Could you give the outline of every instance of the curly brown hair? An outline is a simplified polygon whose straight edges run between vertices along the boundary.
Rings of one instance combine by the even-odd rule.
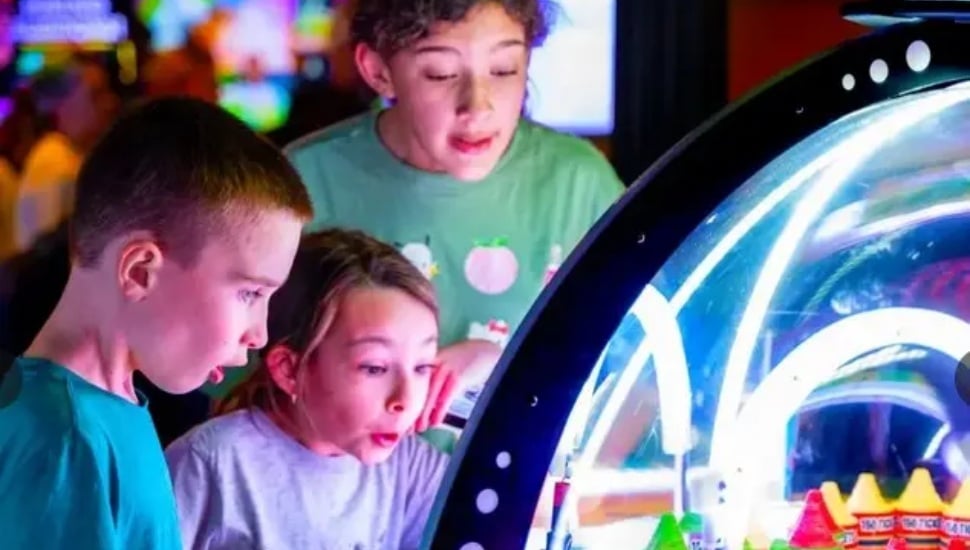
[[[445,22],[455,23],[464,19],[472,9],[482,4],[493,3],[499,5],[516,21],[523,25],[527,42],[533,47],[540,46],[546,37],[551,26],[556,4],[551,0],[351,0],[350,8],[353,14],[350,29],[351,37],[355,43],[363,43],[383,55],[388,56],[405,49],[429,35],[431,27],[436,23]]]

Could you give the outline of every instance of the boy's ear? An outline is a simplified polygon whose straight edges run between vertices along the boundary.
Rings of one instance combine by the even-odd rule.
[[[134,302],[140,301],[147,297],[157,284],[160,271],[164,262],[163,254],[156,241],[150,238],[138,238],[125,243],[121,249],[117,277],[123,296],[128,300]]]
[[[296,397],[297,385],[296,381],[298,358],[297,354],[286,346],[282,345],[275,345],[266,353],[265,360],[265,367],[274,383],[285,393],[292,398]]]
[[[396,96],[390,74],[390,70],[388,65],[380,54],[365,44],[360,43],[355,46],[354,58],[358,71],[365,82],[379,95],[388,100],[393,100]]]

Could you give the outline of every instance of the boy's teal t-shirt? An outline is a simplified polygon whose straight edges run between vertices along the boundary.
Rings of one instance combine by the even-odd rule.
[[[181,549],[181,544],[172,486],[162,450],[143,395],[138,406],[91,384],[65,368],[44,359],[18,358],[0,384],[0,522],[0,548],[104,550],[152,550]]]
[[[308,187],[316,213],[310,230],[332,226],[359,229],[395,246],[433,281],[440,302],[442,347],[469,338],[487,339],[505,345],[545,285],[577,243],[625,189],[609,163],[589,141],[556,132],[525,120],[520,122],[509,148],[491,174],[480,182],[463,182],[446,175],[421,171],[399,161],[382,144],[376,130],[378,112],[370,112],[302,139],[287,148],[287,154]],[[466,417],[475,396],[468,394],[453,412]]]

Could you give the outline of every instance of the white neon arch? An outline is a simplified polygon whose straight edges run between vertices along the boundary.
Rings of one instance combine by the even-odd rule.
[[[683,454],[690,448],[691,396],[689,375],[681,332],[676,317],[676,312],[664,295],[652,285],[647,285],[636,300],[630,310],[644,328],[645,335],[622,370],[610,396],[594,426],[585,449],[577,464],[578,468],[591,467],[613,425],[623,401],[640,375],[652,353],[654,357],[659,397],[660,415],[665,421],[662,436],[662,445],[666,454]]]
[[[840,146],[834,146],[823,152],[773,189],[741,218],[711,249],[686,278],[672,297],[662,309],[676,319],[680,311],[690,300],[710,274],[735,247],[766,215],[823,169],[845,153]],[[622,376],[607,400],[606,406],[598,418],[584,456],[590,454],[595,457],[609,428],[613,424],[622,402],[652,351],[651,340],[648,335],[640,343],[623,370],[625,374],[632,364],[635,372],[627,377]],[[682,395],[681,390],[664,386],[662,381],[658,379],[658,390],[661,395],[661,407],[664,395]],[[645,311],[650,309],[644,301],[643,292],[631,307],[631,311]],[[673,431],[680,432],[685,430],[689,433],[690,425],[680,426],[674,421],[665,423]],[[656,371],[675,369],[676,365],[662,365],[658,362]],[[679,346],[683,355],[682,337],[675,339]],[[673,375],[674,379],[688,378],[686,373],[682,375]],[[637,315],[641,321],[650,315]],[[579,425],[571,423],[576,429],[580,429]],[[676,332],[680,336],[679,325]],[[586,458],[587,462],[591,462],[592,458]]]
[[[667,315],[674,319],[677,337],[668,341],[661,340],[663,347],[678,347],[672,352],[657,352],[668,357],[674,354],[684,355],[683,342],[676,319],[680,312],[708,276],[748,233],[777,206],[822,170],[854,152],[845,148],[846,144],[860,141],[860,136],[855,134],[822,153],[772,190],[735,224],[728,231],[710,250],[687,277],[669,301],[646,300],[647,289],[638,297],[631,308],[646,329],[645,319],[657,314]],[[641,342],[629,360],[597,421],[585,453],[596,456],[609,428],[615,420],[621,402],[626,396],[650,355],[652,339],[648,335]],[[660,407],[663,415],[665,396],[679,396],[684,395],[680,388],[666,386],[666,379],[678,380],[689,379],[687,372],[665,376],[660,374],[679,368],[678,361],[670,363],[657,360],[656,366],[658,375],[657,388],[660,395]],[[882,127],[869,130],[862,140],[865,148],[872,149],[874,141],[888,139]],[[683,415],[678,415],[672,423],[666,422],[673,432],[690,433],[690,414],[688,410],[686,428],[679,425]],[[802,198],[800,205],[809,204],[818,199],[817,194]],[[649,313],[652,304],[658,308],[657,313]],[[932,110],[927,110],[919,118],[931,114]],[[911,110],[914,100],[906,100]],[[632,367],[636,371],[623,376]],[[739,385],[732,381],[728,386],[733,387]],[[686,358],[682,367],[687,370]],[[690,397],[689,387],[686,395]]]
[[[923,456],[924,460],[931,458],[939,452],[944,439],[952,430],[950,423],[945,423],[940,428],[928,444],[926,449],[924,451]]]
[[[667,299],[652,285],[647,285],[631,312],[637,317],[651,341],[661,343],[654,347],[654,359],[656,367],[657,384],[660,395],[659,408],[660,414],[668,428],[662,431],[662,446],[666,454],[684,454],[690,449],[691,403],[692,404],[689,375],[683,339],[677,319],[677,313]]]
[[[915,308],[887,308],[860,313],[840,320],[816,333],[786,356],[762,382],[746,402],[725,441],[728,445],[723,462],[716,465],[725,475],[727,486],[725,493],[725,508],[733,516],[725,523],[730,526],[729,541],[740,547],[749,524],[756,488],[765,474],[765,463],[770,456],[770,445],[784,440],[785,426],[807,396],[816,388],[829,380],[840,366],[860,356],[892,344],[912,344],[936,350],[958,361],[962,358],[970,341],[970,324],[956,317],[935,311]]]
[[[773,189],[733,226],[728,231],[715,245],[683,282],[670,300],[675,311],[680,311],[714,269],[757,224],[779,204],[808,181],[818,172],[844,154],[841,148],[847,137],[823,152]],[[889,108],[900,109],[916,101],[912,98],[902,98],[888,102]],[[943,93],[954,90],[965,90],[970,88],[970,83],[962,83],[934,93]],[[885,108],[888,104],[882,104],[859,111],[873,110]]]
[[[676,291],[670,301],[675,311],[679,312],[689,300],[714,269],[755,226],[778,205],[801,187],[820,171],[843,155],[842,144],[850,138],[845,136],[835,145],[827,149],[773,189],[733,226],[728,231],[712,248],[708,254],[701,260]],[[892,101],[908,104],[915,100],[909,98]]]
[[[902,131],[931,115],[970,98],[968,91],[950,89],[917,99],[864,128],[837,148],[841,156],[820,175],[820,181],[811,188],[801,200],[776,241],[762,267],[736,332],[736,336],[729,354],[717,406],[711,444],[711,462],[716,463],[726,461],[724,454],[731,446],[729,439],[735,431],[731,426],[737,419],[746,377],[762,326],[775,293],[804,236],[836,192],[859,166],[878,150],[879,145],[893,138]]]
[[[679,346],[678,353],[684,356],[683,341],[676,319],[681,310],[717,266],[758,223],[784,200],[828,166],[847,154],[841,143],[826,150],[772,190],[720,239],[690,273],[669,301],[660,309],[674,318],[678,337],[672,342],[660,341],[662,347]],[[638,346],[625,367],[603,410],[597,420],[582,460],[590,464],[598,452],[609,429],[615,420],[621,404],[653,351],[652,340],[648,334]],[[679,388],[666,387],[660,377],[660,372],[679,368],[676,362],[668,364],[658,360],[656,364],[658,375],[658,391],[661,397],[660,405],[663,409],[664,395],[683,395]],[[646,288],[631,307],[631,312],[644,312],[636,315],[643,325],[643,319],[651,317],[650,306],[645,302]],[[689,433],[691,425],[679,426],[678,419],[664,422],[672,432]],[[686,360],[683,365],[686,373],[673,375],[664,378],[688,379]],[[801,203],[811,198],[806,196]],[[660,302],[650,300],[654,305]],[[686,395],[690,397],[689,386]],[[851,138],[843,138],[843,143]],[[691,418],[688,411],[687,422]]]
[[[945,405],[935,393],[929,395],[925,389],[913,388],[911,384],[906,382],[861,381],[828,390],[823,396],[813,399],[811,395],[798,407],[795,414],[801,414],[843,404],[876,403],[886,403],[905,407],[921,414],[938,420],[942,423],[948,423],[949,417]],[[824,358],[817,361],[828,361]]]
[[[587,491],[584,480],[588,477],[625,399],[653,354],[657,381],[659,414],[664,420],[661,441],[665,454],[683,456],[690,449],[691,409],[691,393],[689,375],[681,332],[674,309],[664,295],[652,285],[646,285],[629,310],[643,326],[645,334],[620,373],[602,411],[594,424],[585,447],[574,465],[576,489],[567,494],[564,510],[573,510],[580,495]],[[678,490],[675,494],[675,510],[682,513],[683,496]],[[661,342],[655,347],[652,342]],[[573,429],[581,429],[578,424]]]
[[[684,356],[683,340],[676,320],[681,310],[714,269],[755,226],[779,204],[837,156],[838,147],[827,151],[799,170],[796,174],[774,189],[725,234],[687,277],[669,302],[649,283],[630,308],[647,331],[645,320],[654,316],[649,303],[660,304],[658,300],[646,298],[649,288],[660,295],[664,304],[658,312],[669,315],[673,320],[677,336],[675,342],[662,342],[659,346],[652,345],[655,340],[647,333],[629,359],[594,426],[589,442],[578,465],[590,466],[598,453],[607,434],[615,420],[623,401],[656,347],[676,347],[675,353]],[[671,372],[679,368],[678,361],[668,365],[657,358],[655,365],[658,375],[658,388],[661,410],[664,405],[665,395],[683,395],[683,389],[666,387],[660,375],[661,371]],[[685,425],[679,425],[678,420],[664,421],[670,432],[690,433],[690,410]],[[664,378],[688,380],[687,397],[690,403],[689,370],[684,359],[682,372]],[[660,355],[670,356],[668,352],[657,351]]]

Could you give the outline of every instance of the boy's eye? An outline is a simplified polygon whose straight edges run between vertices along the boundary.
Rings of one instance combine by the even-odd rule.
[[[504,70],[496,70],[492,71],[493,76],[503,77],[507,77],[514,76],[519,73],[517,69],[506,69]]]
[[[240,297],[244,303],[251,304],[258,300],[258,299],[262,298],[262,292],[257,290],[241,290],[240,293]]]
[[[358,368],[366,374],[375,376],[380,375],[386,373],[388,369],[385,367],[377,365],[364,365],[360,365]]]

